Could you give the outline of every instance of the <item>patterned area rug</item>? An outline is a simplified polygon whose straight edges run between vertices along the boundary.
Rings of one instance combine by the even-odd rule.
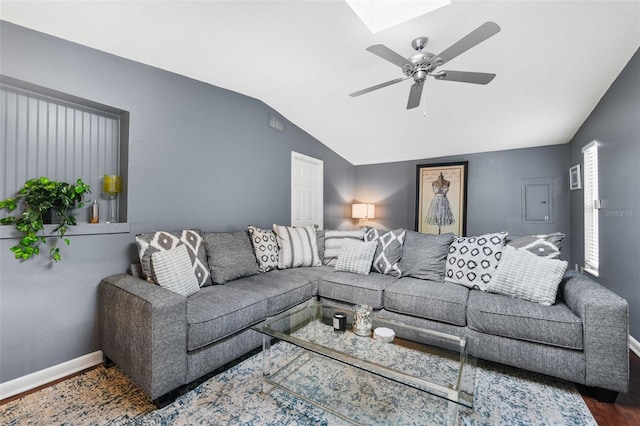
[[[276,388],[266,395],[262,391],[262,354],[257,354],[207,381],[179,398],[173,404],[156,411],[141,390],[116,367],[106,370],[102,366],[4,405],[0,407],[0,425],[44,425],[61,424],[84,425],[235,425],[343,425],[347,422]],[[479,360],[477,372],[474,410],[460,409],[457,423],[465,425],[597,425],[573,384],[563,381]],[[421,401],[417,410],[400,417],[391,414],[378,417],[373,424],[394,424],[434,425],[447,423],[446,405],[438,398],[433,398],[433,403]],[[409,411],[416,400],[397,393],[386,401],[387,405],[408,404]],[[273,346],[273,360],[285,359],[291,350],[284,342]],[[377,391],[367,382],[366,387],[358,392],[364,404],[370,404]],[[322,367],[313,373],[324,378],[330,373],[354,382],[354,386],[359,386],[357,377],[349,379],[348,372],[322,371]],[[358,401],[346,401],[356,406]],[[382,391],[395,392],[389,387]]]

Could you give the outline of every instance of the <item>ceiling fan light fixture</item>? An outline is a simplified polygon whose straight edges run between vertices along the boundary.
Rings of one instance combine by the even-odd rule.
[[[450,4],[451,0],[413,0],[409,1],[387,0],[345,0],[368,29],[374,34],[405,22]]]

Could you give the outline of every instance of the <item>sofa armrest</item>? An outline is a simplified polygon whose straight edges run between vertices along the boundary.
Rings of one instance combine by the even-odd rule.
[[[585,384],[621,392],[627,392],[629,380],[629,353],[628,344],[629,322],[629,309],[627,301],[588,277],[571,270],[565,276],[563,295],[565,302],[570,309],[583,320],[584,351],[586,366],[586,373]]]
[[[187,345],[186,306],[186,298],[163,288],[127,274],[118,274],[104,278],[99,285],[98,293],[100,338],[102,349],[105,355],[113,361],[150,395],[151,399],[155,399],[186,383],[186,349]]]

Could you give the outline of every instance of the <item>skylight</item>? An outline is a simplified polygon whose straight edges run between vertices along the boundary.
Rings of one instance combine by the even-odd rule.
[[[376,33],[392,27],[450,4],[451,0],[345,0],[372,33]]]

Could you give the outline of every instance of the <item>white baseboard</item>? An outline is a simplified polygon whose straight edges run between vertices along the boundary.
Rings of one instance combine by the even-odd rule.
[[[638,356],[640,357],[640,342],[631,336],[629,336],[629,347],[631,350],[633,352]]]
[[[102,351],[97,351],[47,368],[0,384],[0,399],[4,399],[30,390],[91,367],[99,364],[103,362],[103,355]]]

